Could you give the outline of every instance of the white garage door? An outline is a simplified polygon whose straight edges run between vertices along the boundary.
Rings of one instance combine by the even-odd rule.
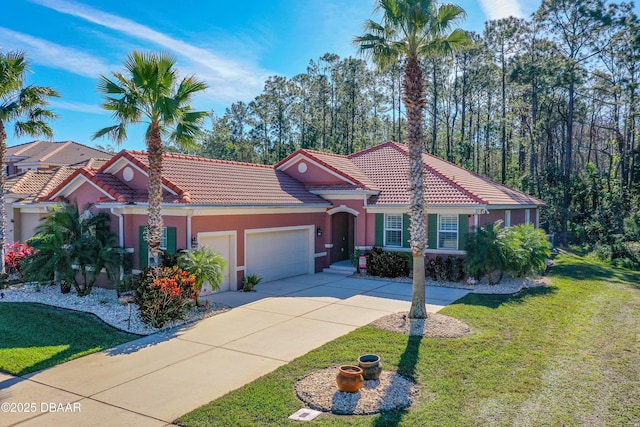
[[[261,276],[265,282],[298,275],[306,274],[314,271],[311,264],[312,260],[310,252],[310,233],[308,228],[302,229],[254,232],[247,232],[246,243],[246,252],[245,273]]]
[[[234,235],[212,235],[202,234],[198,233],[198,243],[199,247],[206,247],[211,249],[224,257],[227,262],[227,265],[223,273],[223,281],[220,287],[220,291],[226,291],[230,290],[231,282],[230,272],[231,270],[235,271],[235,264],[233,255],[235,252]],[[211,292],[211,288],[207,281],[203,287],[202,293]]]

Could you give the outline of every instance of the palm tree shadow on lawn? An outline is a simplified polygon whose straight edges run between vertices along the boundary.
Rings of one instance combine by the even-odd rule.
[[[414,381],[416,377],[416,370],[420,357],[420,348],[423,337],[420,335],[409,335],[405,349],[400,357],[397,373]],[[398,425],[402,419],[408,412],[408,408],[397,411],[383,413],[374,421],[373,426],[377,427]],[[411,330],[413,331],[414,322],[412,322]],[[420,329],[422,329],[422,325],[420,322]]]

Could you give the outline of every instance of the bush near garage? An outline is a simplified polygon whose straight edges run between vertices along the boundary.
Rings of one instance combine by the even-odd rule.
[[[173,267],[157,267],[149,269],[137,287],[135,297],[135,303],[139,305],[141,316],[144,321],[154,327],[160,328],[170,321],[182,319],[195,301],[199,293],[196,283],[196,276],[178,267]]]

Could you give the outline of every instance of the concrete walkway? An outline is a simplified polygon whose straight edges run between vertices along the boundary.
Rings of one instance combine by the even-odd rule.
[[[131,342],[23,377],[15,377],[0,373],[0,403],[4,404],[0,413],[0,426],[167,426],[178,417],[264,375],[319,346],[387,314],[410,309],[411,284],[349,278],[338,274],[320,273],[291,278],[259,285],[254,293],[228,292],[212,295],[210,299],[235,307],[231,311],[188,325]],[[434,312],[467,294],[466,290],[427,287],[427,311]],[[24,412],[24,407],[14,407],[18,412],[7,412],[6,403],[24,404],[31,403],[32,412]]]

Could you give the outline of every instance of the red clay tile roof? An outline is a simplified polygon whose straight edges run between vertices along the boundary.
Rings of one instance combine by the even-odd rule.
[[[175,194],[165,191],[164,198],[165,203],[186,203],[206,205],[241,206],[288,206],[317,205],[326,206],[330,203],[309,191],[336,190],[346,191],[366,189],[379,191],[378,195],[371,198],[369,204],[376,205],[406,206],[410,203],[407,188],[408,158],[407,146],[388,142],[349,156],[342,156],[307,150],[299,150],[274,167],[173,154],[164,154],[163,159],[163,184]],[[425,166],[425,200],[428,206],[476,206],[543,205],[542,201],[482,177],[431,155],[423,154]],[[99,169],[84,168],[78,171],[97,185],[119,202],[134,202],[143,203],[147,201],[146,191],[134,190],[115,176],[107,172],[122,157],[144,170],[148,170],[147,153],[124,150]],[[277,168],[299,153],[301,153],[353,182],[335,185],[305,185]],[[73,179],[75,175],[67,178],[51,195],[58,191]]]
[[[387,143],[362,152],[353,154],[348,158],[371,177],[381,189],[380,195],[369,201],[374,205],[408,205],[410,200],[407,189],[408,159],[406,152],[394,145]],[[427,168],[425,172],[425,200],[428,205],[480,205],[482,202],[458,186]]]
[[[308,192],[303,184],[270,166],[210,159],[182,155],[166,154],[163,158],[163,176],[177,187],[188,191],[192,204],[237,205],[277,205],[328,204],[325,200]],[[129,153],[146,166],[147,162],[146,153],[136,152]]]
[[[308,192],[302,184],[284,173],[269,166],[210,159],[174,154],[163,154],[163,184],[178,195],[172,195],[165,191],[164,199],[165,203],[185,203],[209,205],[244,206],[301,206],[307,204],[328,205],[327,201]],[[90,180],[121,202],[147,202],[147,192],[136,192],[112,174],[104,172],[120,158],[125,158],[144,170],[148,170],[147,153],[136,151],[122,151],[97,171],[83,170],[84,176],[92,175]],[[67,182],[55,190],[59,191]]]
[[[437,206],[458,205],[544,205],[540,200],[492,181],[431,155],[423,153],[423,157],[425,168],[425,197],[427,205]],[[392,142],[388,142],[349,156],[349,159],[374,180],[381,189],[380,195],[371,202],[377,204],[405,205],[409,203],[409,195],[407,191],[408,155],[408,150],[406,146]]]
[[[345,156],[313,150],[305,149],[300,149],[284,160],[273,166],[277,169],[280,166],[285,163],[287,159],[291,158],[298,153],[304,153],[309,158],[354,183],[359,188],[377,191],[378,189],[374,181]]]

